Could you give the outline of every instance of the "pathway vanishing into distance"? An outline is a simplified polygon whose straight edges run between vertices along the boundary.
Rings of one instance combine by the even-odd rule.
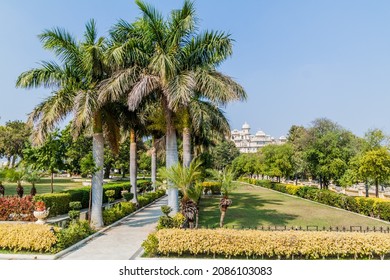
[[[159,217],[162,215],[161,208],[162,205],[167,205],[167,197],[164,197],[153,204],[145,208],[131,216],[125,218],[120,222],[77,248],[57,259],[64,260],[122,260],[135,259],[139,257],[142,251],[141,243],[147,238],[148,234],[154,231]]]

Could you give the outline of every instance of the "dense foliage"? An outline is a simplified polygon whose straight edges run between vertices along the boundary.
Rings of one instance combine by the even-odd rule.
[[[388,233],[331,232],[275,231],[239,230],[219,229],[215,230],[207,229],[199,229],[194,231],[179,229],[164,229],[150,235],[143,245],[146,255],[159,255],[163,256],[182,255],[188,255],[192,256],[201,255],[229,258],[238,258],[301,259],[312,259],[329,258],[333,259],[344,258],[367,259],[372,258],[383,259],[390,254],[390,237]]]

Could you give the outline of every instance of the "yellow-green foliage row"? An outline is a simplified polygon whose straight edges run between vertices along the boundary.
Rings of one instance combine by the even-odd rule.
[[[158,231],[154,234],[158,241],[158,246],[157,253],[167,256],[171,254],[180,255],[184,254],[197,255],[205,255],[230,257],[267,258],[298,258],[307,259],[330,258],[384,258],[386,254],[390,253],[390,234],[375,232],[377,233],[343,232],[319,232],[285,231],[278,232],[249,230],[214,229],[182,230],[184,229],[166,229]]]
[[[56,242],[57,241],[56,237],[50,230],[50,226],[46,225],[30,224],[0,224],[0,249],[6,250],[19,251],[44,252],[49,252]]]

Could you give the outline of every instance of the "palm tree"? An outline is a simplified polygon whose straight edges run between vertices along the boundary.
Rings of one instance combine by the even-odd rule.
[[[107,78],[111,69],[107,66],[105,56],[106,43],[103,37],[97,37],[96,23],[92,20],[87,23],[83,42],[78,42],[65,30],[58,28],[47,30],[39,36],[45,49],[52,50],[61,62],[61,66],[54,62],[43,62],[40,68],[33,69],[23,73],[19,76],[16,85],[25,88],[47,87],[54,89],[53,93],[35,108],[29,116],[29,121],[35,124],[34,137],[36,143],[41,143],[47,134],[54,128],[57,123],[66,118],[69,114],[73,113],[72,131],[76,135],[85,130],[90,130],[93,138],[93,155],[98,171],[93,174],[92,181],[92,201],[91,222],[94,227],[99,228],[103,226],[102,212],[103,184],[104,132],[112,135],[108,138],[120,140],[115,136],[119,135],[117,123],[110,115],[114,112],[111,104],[103,104],[98,100],[97,89],[99,82]]]
[[[221,214],[220,221],[220,227],[223,227],[224,221],[228,207],[232,204],[232,200],[228,198],[231,191],[237,188],[237,184],[233,181],[235,177],[235,175],[231,168],[226,168],[220,171],[216,170],[212,170],[210,171],[211,175],[214,179],[215,180],[220,183],[223,196],[220,201],[219,206]]]
[[[111,50],[112,56],[121,70],[103,85],[102,90],[104,97],[109,91],[111,96],[118,96],[124,93],[128,95],[128,105],[130,110],[135,110],[146,99],[153,98],[159,101],[164,112],[166,121],[166,167],[168,168],[177,164],[179,160],[174,119],[176,114],[180,109],[187,108],[192,100],[205,98],[217,104],[225,104],[232,100],[240,100],[245,99],[246,95],[242,87],[229,78],[214,69],[231,54],[231,40],[229,36],[221,32],[205,32],[199,35],[196,34],[196,20],[193,2],[185,1],[181,9],[173,11],[168,20],[164,20],[163,16],[152,7],[139,0],[135,0],[143,16],[137,23],[131,25],[122,21],[117,24],[113,32],[113,38],[119,39]],[[173,213],[178,212],[178,191],[169,182],[168,195],[168,205],[173,209]],[[189,125],[185,125],[184,133],[185,137],[185,166],[187,166],[191,158],[190,138]]]
[[[201,161],[195,159],[190,163],[189,167],[185,167],[180,164],[177,164],[168,168],[164,168],[159,170],[159,176],[172,182],[175,187],[181,191],[183,196],[180,202],[181,212],[188,222],[190,228],[194,228],[194,222],[197,218],[198,212],[197,202],[201,193],[196,185],[196,182],[199,178],[201,174],[200,169]]]

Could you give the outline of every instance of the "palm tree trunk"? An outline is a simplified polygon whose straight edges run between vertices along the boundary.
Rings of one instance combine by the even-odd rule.
[[[130,129],[130,177],[131,191],[133,194],[132,202],[137,204],[138,203],[137,194],[137,152],[136,135],[134,129]]]
[[[190,128],[186,127],[183,130],[183,166],[185,167],[189,167],[190,164],[192,159],[191,152],[191,137]]]
[[[103,177],[104,155],[104,140],[102,130],[101,114],[97,113],[94,117],[94,122],[93,145],[93,157],[96,167],[99,170],[92,175],[92,184],[91,188],[92,192],[91,218],[91,225],[95,228],[99,228],[103,227],[102,209],[103,193]]]
[[[167,169],[177,164],[178,162],[178,152],[177,145],[176,130],[173,123],[173,112],[167,108],[166,103],[164,107],[166,110],[166,119],[167,123],[166,138],[166,167]],[[172,209],[172,216],[179,212],[178,189],[174,187],[171,181],[168,181],[168,204]]]
[[[226,210],[223,210],[221,209],[220,223],[220,227],[223,227],[224,220],[226,213],[227,208]]]
[[[151,179],[153,190],[154,191],[156,191],[156,184],[157,158],[157,150],[155,140],[155,136],[152,136],[152,142],[151,159]]]

